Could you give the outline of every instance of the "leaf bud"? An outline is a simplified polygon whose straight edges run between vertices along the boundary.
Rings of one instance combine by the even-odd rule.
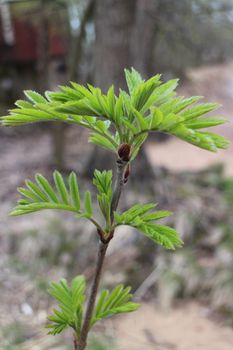
[[[130,145],[126,143],[122,144],[121,144],[118,149],[118,154],[120,159],[126,162],[128,162],[130,158],[131,145]]]
[[[124,174],[124,183],[127,183],[129,176],[131,172],[131,169],[130,164],[128,164]]]

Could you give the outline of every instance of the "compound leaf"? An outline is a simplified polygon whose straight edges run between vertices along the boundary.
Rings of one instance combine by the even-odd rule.
[[[157,243],[162,245],[168,249],[175,249],[175,247],[179,247],[183,244],[177,233],[174,229],[167,226],[156,224],[153,222],[160,219],[165,218],[171,215],[172,213],[168,211],[156,211],[150,212],[155,208],[156,204],[147,204],[145,205],[137,204],[132,207],[121,214],[115,212],[114,215],[116,226],[123,225],[128,225],[136,228],[148,237]]]
[[[78,276],[72,280],[71,288],[69,287],[66,280],[62,279],[58,282],[52,282],[48,293],[58,301],[58,309],[53,309],[53,315],[49,316],[48,319],[49,322],[47,326],[49,330],[49,334],[55,335],[60,333],[68,327],[72,327],[75,331],[78,336],[80,336],[82,324],[83,310],[85,299],[85,292],[86,284],[85,280],[83,276]]]
[[[134,311],[138,309],[140,305],[130,301],[132,297],[130,293],[131,287],[125,287],[120,284],[114,288],[114,289],[111,293],[107,290],[103,290],[100,295],[95,308],[90,325],[94,325],[98,321],[115,314],[130,312]]]

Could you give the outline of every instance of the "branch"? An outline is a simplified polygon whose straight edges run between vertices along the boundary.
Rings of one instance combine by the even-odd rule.
[[[84,321],[81,332],[80,339],[77,350],[84,350],[86,347],[88,333],[90,328],[90,324],[93,311],[95,304],[97,294],[101,276],[104,261],[109,242],[113,237],[114,232],[111,232],[108,241],[104,242],[100,241],[99,246],[98,256],[96,266],[93,283],[91,289],[91,291],[88,302],[85,316]],[[114,188],[112,201],[111,208],[111,219],[113,222],[113,213],[117,208],[122,190],[124,183],[124,175],[125,171],[128,161],[125,161],[120,158],[117,161],[117,174],[115,183]]]
[[[117,175],[114,188],[112,201],[111,208],[111,219],[113,223],[113,218],[114,212],[117,208],[123,187],[125,182],[124,180],[124,176],[125,170],[128,164],[128,161],[125,161],[120,158],[117,161]]]
[[[99,244],[99,248],[98,255],[95,272],[94,278],[91,290],[91,293],[88,301],[86,313],[81,333],[80,339],[77,350],[84,350],[86,346],[87,336],[89,331],[91,319],[94,307],[99,285],[102,269],[105,256],[108,245],[108,243],[106,244],[100,241]]]

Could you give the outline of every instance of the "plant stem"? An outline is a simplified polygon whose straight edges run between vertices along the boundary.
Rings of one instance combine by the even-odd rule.
[[[124,182],[124,172],[128,162],[123,161],[122,159],[118,159],[117,162],[117,174],[116,178],[115,183],[112,200],[111,209],[111,220],[113,223],[114,216],[114,212],[117,208],[121,194],[123,188]]]
[[[88,302],[87,307],[86,313],[82,329],[79,343],[78,348],[78,350],[84,350],[86,346],[86,342],[88,333],[89,331],[91,319],[94,307],[98,289],[102,270],[104,260],[106,252],[108,245],[108,243],[106,244],[100,241],[99,244],[98,257],[96,265],[95,273],[90,295]]]
[[[74,350],[78,350],[78,342],[75,334],[74,333],[74,338],[73,342],[74,346]]]
[[[78,345],[78,347],[74,350],[83,350],[86,348],[88,332],[89,332],[91,319],[95,304],[97,294],[99,285],[104,261],[109,242],[105,243],[100,240],[99,245],[98,256],[96,266],[94,277],[88,302],[85,316]],[[119,159],[117,161],[117,174],[115,182],[112,200],[111,209],[111,219],[113,222],[113,213],[117,208],[122,190],[124,183],[124,174],[125,168],[128,163]]]

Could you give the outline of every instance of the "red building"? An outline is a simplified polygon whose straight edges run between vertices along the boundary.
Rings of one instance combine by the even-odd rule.
[[[2,28],[1,19],[0,22],[0,63],[19,63],[23,64],[36,62],[38,58],[39,29],[35,27],[29,22],[24,22],[13,18],[13,24],[14,44],[8,46],[5,42]],[[57,33],[49,33],[49,57],[54,58],[63,57],[67,51],[67,47],[65,38],[61,35]]]

